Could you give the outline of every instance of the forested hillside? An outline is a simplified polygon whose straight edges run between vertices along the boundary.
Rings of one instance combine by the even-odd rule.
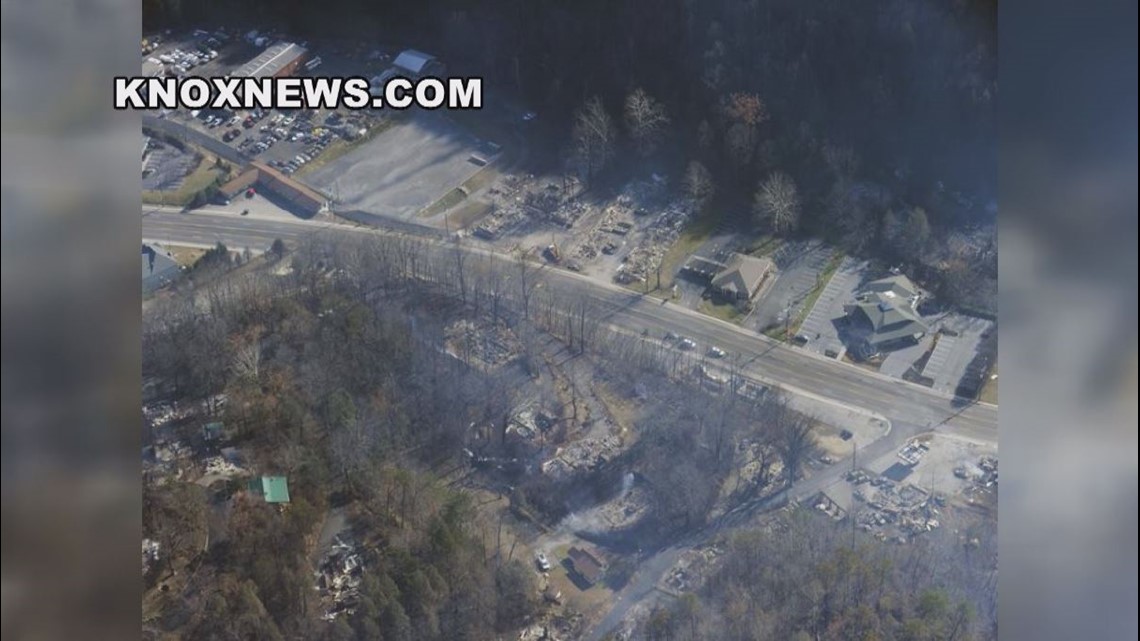
[[[147,0],[145,16],[150,27],[219,23],[279,28],[296,38],[319,40],[351,54],[406,47],[429,50],[449,62],[451,73],[484,75],[490,103],[507,100],[539,112],[526,156],[535,171],[576,171],[601,190],[659,171],[711,206],[711,215],[740,230],[765,229],[781,234],[818,236],[855,254],[886,259],[933,284],[945,301],[990,309],[996,274],[993,225],[996,212],[996,3],[984,1],[877,0],[855,3],[826,0],[615,1],[555,2],[430,0],[424,3],[296,2],[185,3],[178,0]],[[964,233],[971,250],[959,251]]]

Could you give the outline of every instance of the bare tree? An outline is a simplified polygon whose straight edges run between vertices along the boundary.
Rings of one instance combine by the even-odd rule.
[[[594,96],[587,101],[575,114],[572,132],[573,149],[572,158],[586,182],[592,179],[606,166],[613,154],[617,136],[617,129],[599,97]]]
[[[466,312],[468,302],[468,288],[466,262],[467,254],[461,246],[458,239],[456,239],[454,249],[456,283],[457,283],[460,292],[461,304]]]
[[[690,161],[683,178],[683,184],[686,195],[693,199],[698,209],[703,209],[715,194],[716,188],[711,174],[705,166],[698,161]]]
[[[858,173],[859,167],[859,157],[851,147],[823,144],[822,155],[825,163],[837,181],[849,181],[854,179]]]
[[[257,325],[248,330],[232,337],[230,341],[233,354],[233,370],[236,376],[258,379],[261,353],[261,336],[264,330]]]
[[[776,444],[783,462],[787,485],[791,486],[798,477],[804,463],[817,451],[818,447],[813,434],[811,420],[806,416],[785,409],[778,425],[778,436]]]
[[[652,98],[642,88],[637,88],[628,95],[625,102],[624,111],[626,125],[639,153],[643,156],[648,156],[656,150],[664,134],[665,128],[670,122],[665,110],[664,105]]]
[[[530,307],[532,295],[536,287],[540,284],[539,273],[542,268],[533,266],[524,253],[519,253],[516,258],[516,264],[518,268],[518,274],[523,315],[524,320],[530,320]]]
[[[760,184],[754,198],[753,210],[758,219],[776,233],[787,233],[795,230],[798,226],[800,215],[800,206],[797,188],[791,178],[785,174],[778,172],[772,174]]]

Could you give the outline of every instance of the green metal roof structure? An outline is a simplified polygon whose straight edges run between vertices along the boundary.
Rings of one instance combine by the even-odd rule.
[[[251,479],[249,483],[249,490],[262,495],[267,503],[289,503],[290,500],[288,488],[287,477],[281,476],[263,476],[258,479]]]
[[[224,433],[224,424],[221,422],[209,422],[204,425],[203,432],[204,437],[208,439],[219,439]]]

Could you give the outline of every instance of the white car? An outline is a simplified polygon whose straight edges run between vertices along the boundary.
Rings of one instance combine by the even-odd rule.
[[[714,346],[709,348],[708,354],[710,357],[717,358],[723,358],[727,353],[719,347]]]
[[[548,558],[543,552],[539,552],[536,556],[536,563],[541,571],[546,572],[550,570],[552,566]]]

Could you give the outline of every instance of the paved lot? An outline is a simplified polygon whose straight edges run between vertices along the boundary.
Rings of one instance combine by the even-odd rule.
[[[907,371],[930,347],[934,339],[932,335],[927,334],[916,344],[902,348],[889,353],[883,361],[880,367],[880,373],[898,378],[902,378]]]
[[[784,323],[787,315],[796,316],[806,297],[815,286],[818,278],[831,255],[831,250],[819,241],[798,241],[787,243],[771,256],[777,268],[777,278],[767,293],[757,304],[754,312],[749,319],[748,326],[758,332],[771,325]]]
[[[844,316],[844,305],[854,299],[855,290],[859,287],[868,263],[847,256],[832,276],[801,325],[799,334],[807,339],[805,348],[819,353],[832,354],[839,358],[845,350],[840,340],[834,321]]]
[[[958,333],[958,336],[942,334],[923,370],[923,376],[933,379],[934,389],[944,392],[953,393],[957,387],[969,364],[975,356],[983,334],[993,329],[993,322],[984,319],[956,314],[949,314],[938,321],[941,328]]]
[[[186,176],[190,174],[199,164],[200,160],[195,154],[182,151],[170,145],[163,144],[157,141],[152,141],[153,148],[149,151],[144,165],[142,183],[142,189],[148,191],[172,191],[180,188]]]
[[[716,231],[706,241],[693,252],[693,256],[699,256],[723,263],[728,261],[736,245],[734,241],[738,238],[732,233],[724,231]],[[680,276],[673,281],[677,284],[680,300],[674,301],[690,309],[698,309],[707,288],[706,284],[694,277]]]
[[[469,160],[481,142],[437,114],[417,113],[409,120],[386,131],[367,143],[304,177],[303,181],[318,190],[332,195],[344,209],[357,209],[377,214],[404,219],[414,218],[418,212],[477,172],[481,167]]]

